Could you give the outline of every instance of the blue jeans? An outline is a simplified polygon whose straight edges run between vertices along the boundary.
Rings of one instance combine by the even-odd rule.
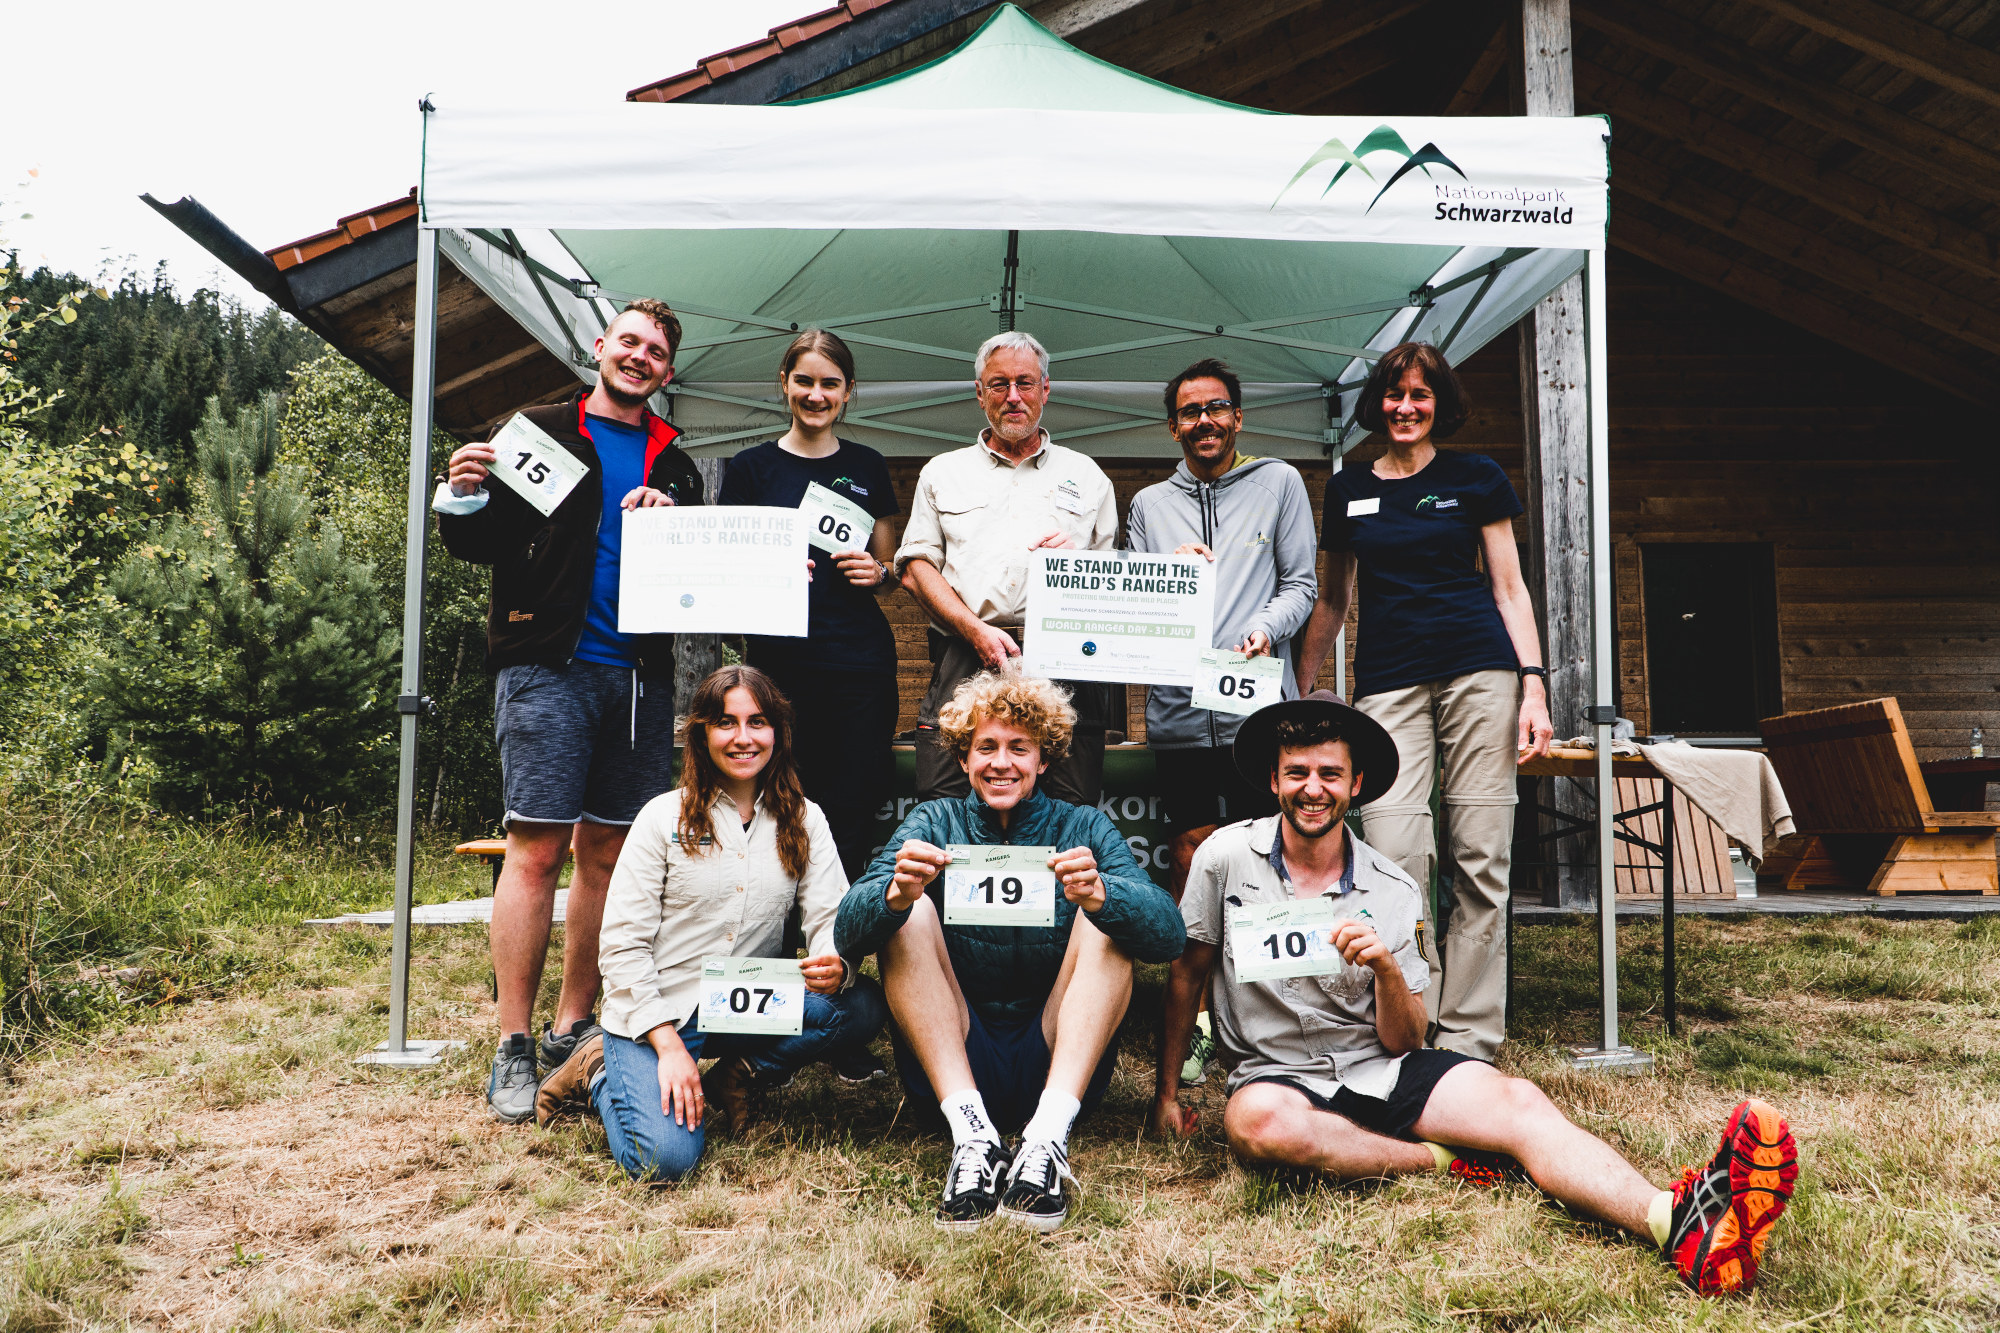
[[[657,1054],[649,1042],[605,1034],[604,1075],[591,1091],[592,1101],[603,1124],[612,1156],[635,1179],[664,1183],[681,1179],[698,1163],[705,1145],[706,1129],[679,1125],[663,1111]],[[744,1057],[761,1080],[781,1081],[805,1065],[868,1044],[880,1030],[888,1015],[885,1000],[875,983],[863,978],[848,990],[830,997],[807,990],[800,1036],[701,1034],[692,1018],[677,1031],[691,1058]]]

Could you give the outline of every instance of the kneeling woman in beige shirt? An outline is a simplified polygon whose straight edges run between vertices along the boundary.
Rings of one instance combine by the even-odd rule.
[[[741,1120],[751,1087],[782,1085],[800,1067],[870,1042],[884,1022],[885,1006],[873,983],[855,984],[855,972],[834,950],[832,924],[847,886],[832,833],[819,807],[804,799],[791,753],[791,708],[767,676],[752,667],[730,666],[704,679],[688,706],[680,786],[646,804],[633,824],[612,876],[600,938],[600,966],[604,981],[603,1035],[580,1048],[544,1085],[540,1109],[551,1114],[563,1100],[585,1095],[601,1117],[613,1156],[633,1178],[668,1182],[684,1176],[700,1160],[710,1110]],[[704,959],[790,956],[783,947],[787,917],[799,905],[810,956],[801,964],[806,987],[799,1035],[783,1036],[700,1031]],[[695,1062],[706,1057],[718,1061],[704,1081]]]

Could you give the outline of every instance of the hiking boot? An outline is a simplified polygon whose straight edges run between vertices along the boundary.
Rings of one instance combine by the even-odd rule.
[[[1066,1217],[1068,1199],[1063,1190],[1063,1180],[1075,1181],[1068,1167],[1065,1147],[1051,1142],[1035,1141],[1023,1145],[1015,1157],[997,1211],[1002,1218],[1025,1225],[1045,1235],[1060,1228]]]
[[[1789,1204],[1797,1174],[1796,1143],[1784,1119],[1764,1101],[1752,1100],[1739,1104],[1728,1118],[1718,1150],[1705,1168],[1688,1167],[1673,1188],[1674,1206],[1665,1254],[1685,1282],[1702,1294],[1744,1291],[1753,1285],[1769,1229]]]
[[[603,1072],[605,1034],[598,1028],[580,1040],[571,1056],[543,1079],[535,1098],[535,1116],[538,1126],[547,1127],[558,1115],[588,1106],[590,1089]]]
[[[839,1080],[847,1083],[860,1084],[886,1079],[889,1072],[880,1059],[866,1046],[847,1049],[826,1061]]]
[[[572,1025],[566,1035],[557,1036],[551,1026],[546,1026],[538,1044],[537,1053],[541,1069],[545,1071],[553,1070],[567,1061],[575,1051],[580,1041],[601,1030],[593,1012]]]
[[[958,1145],[953,1152],[942,1201],[934,1216],[934,1225],[941,1230],[967,1232],[975,1230],[995,1211],[1000,1190],[1007,1173],[1010,1157],[1003,1145],[987,1140],[974,1140]]]
[[[1211,1020],[1208,1011],[1201,1011],[1196,1018],[1196,1027],[1191,1036],[1188,1054],[1181,1069],[1179,1080],[1183,1086],[1198,1086],[1206,1082],[1206,1064],[1215,1056],[1216,1046],[1212,1034]]]
[[[533,1118],[536,1110],[537,1080],[534,1051],[527,1033],[513,1033],[502,1041],[494,1058],[486,1099],[495,1119],[506,1124],[518,1124]]]
[[[744,1057],[736,1056],[718,1060],[702,1078],[706,1117],[719,1115],[723,1123],[717,1128],[725,1128],[734,1133],[741,1133],[751,1121],[751,1097],[757,1081],[756,1072]]]
[[[1504,1183],[1528,1180],[1527,1173],[1518,1160],[1503,1153],[1457,1147],[1451,1147],[1453,1158],[1447,1169],[1449,1175],[1466,1183],[1485,1188],[1498,1188]]]

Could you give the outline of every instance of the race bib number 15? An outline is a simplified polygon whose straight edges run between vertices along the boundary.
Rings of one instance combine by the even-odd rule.
[[[1246,715],[1282,698],[1284,664],[1278,657],[1266,655],[1252,657],[1225,649],[1201,649],[1198,653],[1196,676],[1191,701],[1194,708]]]
[[[1348,917],[1333,901],[1317,898],[1233,908],[1228,913],[1231,950],[1237,982],[1260,981],[1302,976],[1336,975],[1348,966],[1333,945],[1333,934]]]
[[[1056,877],[1047,864],[1055,849],[1049,847],[950,845],[947,850],[953,858],[944,871],[945,924],[1053,927]]]
[[[488,474],[517,492],[544,516],[550,515],[589,472],[585,464],[524,416],[517,414],[498,432],[490,445],[498,455]]]
[[[697,1029],[705,1033],[799,1035],[802,1031],[805,986],[801,966],[796,960],[764,958],[710,957],[703,961]]]

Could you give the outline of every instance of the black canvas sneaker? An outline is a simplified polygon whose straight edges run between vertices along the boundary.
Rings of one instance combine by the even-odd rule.
[[[1025,1225],[1044,1234],[1060,1229],[1066,1217],[1068,1199],[1063,1189],[1063,1180],[1075,1181],[1068,1167],[1065,1147],[1051,1142],[1038,1141],[1023,1144],[1014,1159],[997,1211],[1003,1219]]]
[[[857,1084],[886,1079],[889,1072],[880,1059],[866,1046],[847,1050],[833,1057],[827,1062],[839,1079],[844,1082]]]
[[[973,1140],[954,1148],[942,1201],[934,1217],[936,1228],[949,1231],[974,1231],[995,1211],[1002,1183],[1006,1178],[1010,1157],[1003,1145],[985,1140]]]

